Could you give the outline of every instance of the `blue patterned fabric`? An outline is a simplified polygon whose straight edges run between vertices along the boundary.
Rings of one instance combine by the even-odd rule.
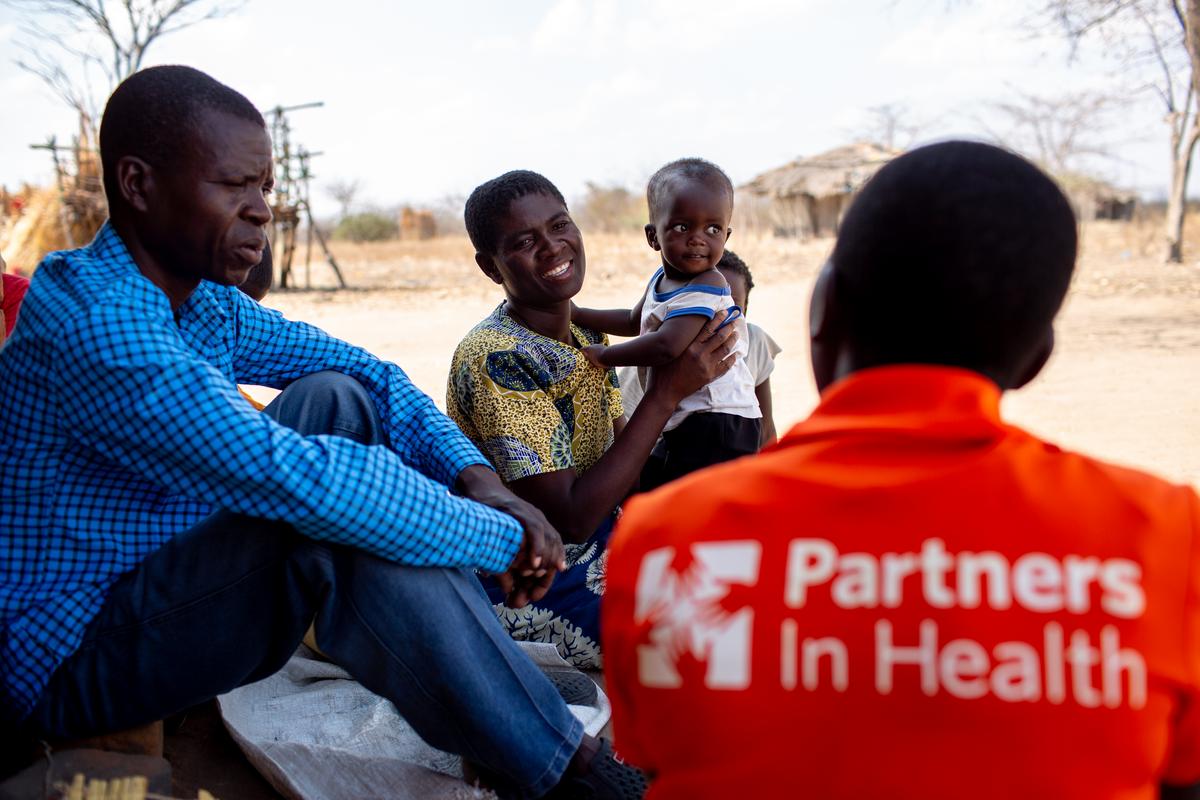
[[[536,603],[516,610],[505,605],[505,594],[492,576],[479,576],[502,626],[514,640],[554,644],[563,658],[574,666],[584,669],[602,669],[603,663],[600,641],[600,605],[605,588],[609,541],[620,510],[606,518],[585,543],[566,545],[567,569],[558,573],[547,594]]]
[[[501,572],[511,562],[522,540],[518,522],[493,509],[453,496],[447,490],[464,467],[488,463],[473,445],[398,368],[304,323],[291,322],[232,288],[204,282],[174,314],[165,295],[140,273],[119,236],[106,224],[89,247],[50,255],[40,265],[22,310],[21,321],[0,356],[0,624],[0,721],[25,717],[58,664],[76,649],[114,581],[166,541],[219,509],[288,522],[313,539],[347,544],[405,565],[465,567]],[[356,378],[372,394],[390,439],[390,447],[370,447],[332,436],[303,437],[259,413],[237,393],[237,382],[282,387],[301,376],[329,368]]]

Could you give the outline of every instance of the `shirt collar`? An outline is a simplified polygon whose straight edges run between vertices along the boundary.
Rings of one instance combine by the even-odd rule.
[[[164,293],[141,273],[126,244],[109,221],[105,221],[90,246],[96,252],[102,254],[112,263],[136,273],[169,303]],[[227,316],[225,308],[216,299],[213,294],[213,285],[208,281],[202,281],[178,309],[177,317],[181,324],[187,319],[197,317],[208,318],[212,315],[224,320]]]
[[[997,385],[979,373],[964,369],[927,365],[902,365],[873,368],[857,372],[828,388],[810,417],[794,426],[781,440],[781,445],[797,444],[836,434],[871,432],[938,438],[998,439],[1009,430],[1000,417],[1000,390]]]

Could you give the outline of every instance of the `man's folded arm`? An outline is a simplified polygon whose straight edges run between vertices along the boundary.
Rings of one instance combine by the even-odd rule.
[[[274,310],[267,309],[236,292],[235,309],[238,319],[238,336],[234,366],[239,382],[282,388],[297,378],[322,370],[336,370],[356,379],[367,389],[378,409],[393,448],[405,462],[439,483],[451,487],[463,469],[476,464],[491,466],[451,419],[441,412],[430,398],[416,387],[399,366],[382,360],[365,350],[342,341],[309,324],[290,321]]]
[[[460,566],[502,571],[510,564],[522,540],[520,524],[496,510],[448,494],[447,487],[407,466],[389,448],[364,446],[335,436],[302,436],[252,409],[218,370],[192,353],[160,323],[131,319],[128,313],[110,306],[96,309],[64,336],[59,391],[64,419],[78,442],[175,494],[187,496],[230,511],[289,522],[302,533],[316,539],[352,545],[397,562],[417,566]],[[93,331],[113,332],[99,337]]]

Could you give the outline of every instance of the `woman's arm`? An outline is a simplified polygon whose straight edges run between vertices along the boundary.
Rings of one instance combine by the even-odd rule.
[[[579,543],[587,540],[605,518],[630,492],[664,426],[682,399],[722,374],[732,366],[732,360],[727,361],[735,344],[733,325],[716,332],[724,316],[723,312],[707,323],[679,358],[652,371],[646,394],[612,445],[594,465],[581,475],[571,468],[515,480],[509,485],[514,493],[541,509],[549,521],[561,534],[565,542]]]
[[[577,307],[572,301],[572,321],[581,326],[607,334],[628,337],[637,336],[639,331],[644,296],[633,309],[594,309]]]

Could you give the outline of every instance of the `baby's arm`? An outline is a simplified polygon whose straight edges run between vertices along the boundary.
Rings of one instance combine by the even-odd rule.
[[[639,332],[642,307],[644,296],[633,309],[594,309],[577,307],[572,302],[572,319],[577,325],[607,334],[628,337],[636,336]]]
[[[700,314],[687,314],[666,319],[657,331],[638,336],[630,341],[608,346],[594,345],[584,348],[584,355],[593,363],[601,367],[634,366],[656,367],[668,363],[678,357],[696,337],[709,318]]]

